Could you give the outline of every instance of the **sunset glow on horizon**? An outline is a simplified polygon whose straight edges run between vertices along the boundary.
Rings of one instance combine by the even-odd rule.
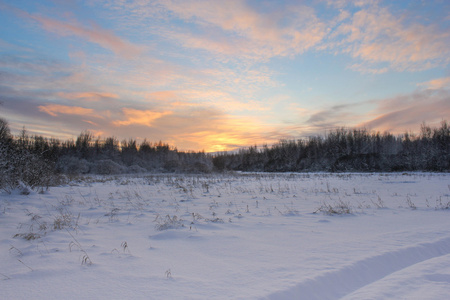
[[[63,139],[75,138],[85,129],[99,136],[164,142],[183,150],[214,152],[232,150],[253,145],[272,144],[282,139],[296,139],[321,134],[338,127],[364,127],[370,130],[399,134],[409,131],[418,132],[422,123],[437,125],[443,120],[450,120],[450,1],[312,0],[308,1],[238,0],[217,1],[197,0],[41,0],[0,0],[0,117],[8,121],[13,133],[17,134],[24,126],[30,133]]]

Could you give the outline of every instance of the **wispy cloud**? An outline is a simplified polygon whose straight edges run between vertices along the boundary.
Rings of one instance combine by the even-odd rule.
[[[423,87],[436,90],[439,89],[441,89],[450,88],[450,77],[445,77],[443,78],[439,78],[431,80],[426,82],[421,83],[417,84],[421,87]]]
[[[318,44],[326,34],[326,24],[317,18],[313,8],[303,5],[272,4],[267,2],[257,6],[251,6],[245,1],[236,0],[220,1],[193,0],[189,1],[170,0],[150,1],[143,0],[138,3],[126,3],[118,0],[114,4],[115,9],[126,10],[141,20],[178,19],[190,27],[195,26],[197,30],[192,30],[183,25],[172,29],[156,25],[154,33],[181,45],[186,48],[206,50],[214,55],[226,56],[226,59],[243,59],[247,61],[253,61],[266,60],[276,56],[290,56],[302,53]]]
[[[356,125],[364,120],[367,120],[367,116],[364,112],[370,111],[370,103],[366,102],[361,102],[359,103],[349,103],[332,106],[328,108],[309,113],[310,115],[308,119],[303,123],[303,127],[308,128],[307,130],[311,136],[311,134],[322,134],[326,131],[341,127],[351,127]]]
[[[47,104],[49,105],[38,106],[39,111],[44,112],[54,117],[58,116],[59,114],[74,115],[86,116],[87,115],[91,116],[95,116],[95,113],[93,109],[86,108],[74,106],[68,106],[56,104]]]
[[[121,10],[134,15],[123,19],[125,23],[142,22],[150,22],[153,34],[188,49],[205,50],[213,60],[224,62],[237,59],[241,62],[252,63],[270,60],[275,57],[294,57],[307,51],[319,51],[327,49],[333,53],[349,54],[355,61],[348,66],[357,72],[381,74],[391,70],[400,71],[412,71],[423,70],[450,63],[450,34],[445,26],[437,26],[435,22],[423,22],[408,15],[408,11],[393,11],[391,6],[387,6],[382,1],[372,0],[350,1],[321,1],[328,4],[327,9],[321,11],[312,3],[296,2],[260,3],[256,5],[249,1],[234,0],[224,1],[191,0],[187,1],[175,0],[144,0],[130,3],[119,1],[108,2],[109,7],[114,7],[114,12]],[[175,19],[181,25],[169,27],[163,25]]]
[[[400,95],[384,99],[373,100],[364,102],[334,106],[327,109],[321,110],[311,115],[311,117],[303,123],[304,127],[309,131],[314,130],[315,134],[322,134],[326,131],[339,127],[365,127],[371,130],[384,132],[388,131],[395,134],[400,134],[406,131],[417,131],[422,122],[437,123],[448,118],[450,114],[450,92],[443,90],[429,90],[421,90],[408,94]],[[363,108],[358,114],[355,110],[358,108]]]
[[[122,111],[125,116],[126,120],[120,121],[114,121],[113,124],[117,126],[126,126],[134,124],[142,125],[150,127],[153,126],[154,121],[164,116],[172,114],[172,112],[168,111],[164,112],[160,112],[149,110],[141,110],[130,108],[123,108]]]
[[[99,126],[99,124],[89,120],[82,120],[82,121],[97,127]]]
[[[136,45],[116,35],[113,31],[102,28],[93,22],[90,22],[89,26],[80,24],[76,21],[62,21],[38,15],[29,15],[30,18],[39,22],[45,30],[49,31],[61,36],[76,36],[84,39],[92,43],[97,44],[106,49],[110,50],[116,54],[126,58],[133,58],[142,53],[144,49],[142,46]]]
[[[409,19],[404,15],[395,15],[387,8],[369,2],[369,6],[364,3],[362,8],[351,15],[331,33],[329,46],[349,54],[354,58],[361,60],[350,67],[360,72],[377,73],[383,73],[389,70],[404,71],[412,71],[428,69],[443,64],[450,64],[450,32],[433,24],[422,24],[414,20]]]
[[[119,97],[117,94],[105,92],[60,92],[56,95],[65,99],[69,99],[73,100],[78,99],[92,101],[96,101],[104,99],[116,99]]]
[[[361,123],[360,125],[376,130],[400,133],[411,130],[416,132],[422,122],[437,123],[448,118],[450,114],[450,92],[441,90],[440,91],[424,90],[405,95],[402,95],[378,101],[376,110],[374,112],[377,116],[371,120]]]

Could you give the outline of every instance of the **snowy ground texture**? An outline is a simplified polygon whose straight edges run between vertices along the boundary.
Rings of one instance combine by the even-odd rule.
[[[450,174],[410,173],[406,174],[238,174],[198,176],[194,175],[152,175],[136,177],[95,177],[73,182],[69,185],[52,188],[44,194],[0,194],[0,298],[5,299],[446,299],[450,293]]]

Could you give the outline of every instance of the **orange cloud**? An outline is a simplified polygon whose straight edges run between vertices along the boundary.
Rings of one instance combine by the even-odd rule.
[[[93,116],[94,114],[94,110],[81,107],[72,106],[68,106],[55,104],[48,104],[50,105],[40,106],[38,107],[41,112],[44,112],[50,115],[55,117],[59,114],[79,115],[86,116],[84,115],[89,115]]]
[[[146,93],[145,98],[151,101],[158,101],[158,107],[165,107],[168,109],[183,109],[187,107],[216,107],[222,111],[230,112],[231,111],[266,111],[270,110],[270,105],[253,100],[244,101],[236,99],[234,96],[229,93],[222,90],[222,87],[218,88],[198,89],[182,89],[175,91],[162,91]],[[242,89],[240,91],[240,96],[250,92]]]
[[[163,112],[156,112],[149,110],[140,110],[129,108],[123,108],[122,110],[127,120],[123,121],[114,121],[113,124],[117,126],[126,126],[135,124],[140,125],[151,127],[153,126],[153,122],[158,119],[164,116],[172,114],[173,113],[169,111]]]
[[[43,25],[46,30],[57,34],[61,36],[69,36],[74,35],[83,38],[104,48],[112,51],[116,54],[126,58],[132,58],[139,55],[143,51],[142,47],[133,44],[115,35],[112,31],[104,29],[97,25],[93,24],[89,27],[82,26],[78,24],[59,21],[54,19],[34,15],[29,16]]]
[[[161,101],[165,101],[172,100],[177,98],[177,93],[174,91],[158,91],[156,92],[152,92],[147,94],[146,96],[148,99]]]
[[[449,88],[450,86],[450,77],[446,77],[444,78],[440,78],[432,80],[422,83],[419,84],[419,86],[423,86],[427,88],[436,90],[438,89]]]
[[[199,103],[195,103],[184,101],[173,101],[175,102],[171,102],[170,105],[175,108],[179,108],[194,107],[200,107],[203,105]]]
[[[94,122],[87,120],[82,120],[82,121],[92,125],[94,126],[98,126],[98,124]]]
[[[89,129],[89,132],[93,134],[94,136],[99,137],[103,136],[106,133],[103,131],[91,129]]]
[[[112,98],[116,99],[120,97],[116,94],[112,93],[98,92],[85,92],[71,93],[61,92],[57,94],[58,96],[67,99],[84,99],[88,100],[97,101],[106,98]]]

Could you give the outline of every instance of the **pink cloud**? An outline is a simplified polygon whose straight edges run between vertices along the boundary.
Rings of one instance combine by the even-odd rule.
[[[422,83],[419,84],[419,86],[422,86],[431,89],[438,90],[436,89],[441,89],[450,88],[450,77],[444,77],[446,78],[441,78],[435,79]]]
[[[92,125],[94,126],[98,126],[100,125],[96,123],[89,120],[82,120],[82,121]]]
[[[67,99],[72,99],[70,100],[77,99],[81,99],[93,101],[97,101],[102,99],[109,98],[117,99],[119,97],[117,94],[104,92],[75,92],[71,93],[65,92],[61,92],[57,94],[58,96]]]
[[[317,18],[312,8],[301,5],[282,8],[278,6],[269,8],[267,12],[258,11],[243,1],[206,1],[202,0],[186,1],[167,0],[161,2],[168,10],[174,13],[180,18],[208,29],[206,35],[194,35],[183,32],[169,32],[169,37],[180,41],[186,47],[196,48],[227,55],[239,55],[249,59],[267,59],[274,56],[288,56],[300,53],[318,44],[326,35],[326,25]]]
[[[44,112],[50,115],[55,117],[59,114],[77,115],[86,116],[84,115],[89,115],[93,116],[94,114],[94,110],[81,107],[72,106],[68,106],[55,104],[48,104],[50,105],[39,106],[38,109],[42,112]]]
[[[146,98],[153,100],[162,101],[170,101],[178,98],[177,92],[170,90],[165,90],[167,91],[162,91],[150,92],[146,94]]]
[[[367,122],[359,124],[359,126],[365,126],[371,129],[383,131],[389,131],[395,133],[402,133],[408,130],[418,131],[421,122],[432,123],[437,123],[450,117],[450,93],[443,91],[438,91],[426,90],[406,95],[399,96],[392,98],[386,99],[378,102],[378,107],[371,114],[376,116]]]
[[[311,112],[309,117],[298,130],[303,136],[307,133],[315,135],[322,134],[326,131],[341,127],[364,127],[370,130],[379,131],[383,132],[388,131],[394,134],[401,134],[407,131],[419,132],[420,128],[420,124],[424,122],[428,124],[437,124],[443,120],[447,120],[450,115],[450,92],[447,90],[437,90],[427,89],[393,97],[356,103],[351,103],[333,106],[326,109],[315,112]]]
[[[121,38],[115,35],[113,31],[104,29],[95,24],[91,24],[91,26],[84,26],[75,22],[65,22],[37,15],[30,15],[31,18],[39,22],[46,30],[57,34],[61,36],[77,36],[87,40],[90,42],[95,43],[106,49],[110,50],[116,54],[126,58],[132,58],[139,55],[143,50],[143,48]]]
[[[376,3],[369,6],[365,6],[343,22],[336,29],[330,36],[330,45],[342,47],[342,51],[348,53],[354,57],[360,59],[363,63],[356,63],[351,67],[359,72],[376,73],[382,73],[392,69],[399,71],[410,70],[421,70],[426,69],[450,62],[450,32],[440,29],[434,25],[424,25],[407,19],[403,16],[395,16],[386,8],[379,7]],[[384,63],[389,67],[378,65]]]
[[[127,120],[121,121],[114,121],[113,124],[117,126],[123,126],[134,125],[134,124],[138,125],[142,125],[152,127],[154,121],[164,116],[172,114],[173,113],[169,111],[163,112],[157,112],[149,110],[140,110],[129,108],[123,108],[122,110]]]

